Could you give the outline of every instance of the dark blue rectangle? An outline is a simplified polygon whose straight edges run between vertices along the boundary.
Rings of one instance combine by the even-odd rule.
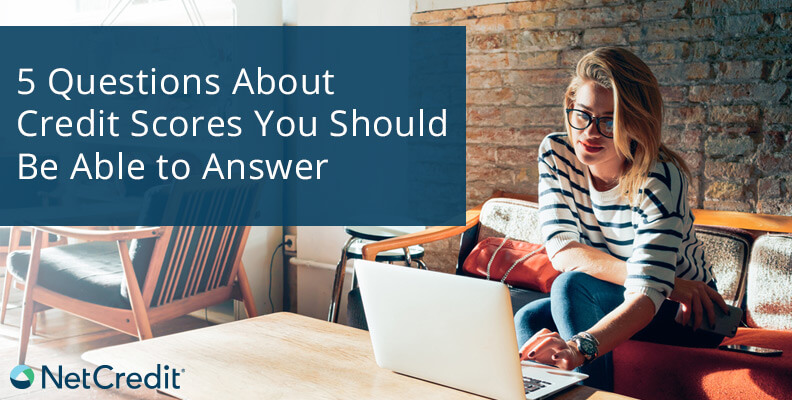
[[[3,44],[0,71],[0,182],[6,193],[0,201],[0,225],[464,225],[465,187],[465,29],[454,27],[2,27],[0,36],[16,38]]]

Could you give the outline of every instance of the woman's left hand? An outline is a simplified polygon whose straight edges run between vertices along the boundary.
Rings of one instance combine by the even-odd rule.
[[[538,362],[544,364],[553,365],[565,370],[571,370],[582,365],[585,359],[582,354],[563,340],[557,332],[553,332],[547,329],[543,329],[538,332],[525,343],[520,350],[520,356],[521,360],[528,360]]]
[[[675,280],[675,285],[673,290],[669,296],[669,299],[680,303],[680,307],[677,314],[676,321],[683,325],[687,325],[691,318],[693,318],[693,329],[696,330],[700,327],[703,321],[703,316],[706,314],[712,328],[714,327],[715,315],[714,307],[719,307],[725,314],[729,315],[729,309],[727,305],[720,294],[703,282],[686,280],[677,277]]]

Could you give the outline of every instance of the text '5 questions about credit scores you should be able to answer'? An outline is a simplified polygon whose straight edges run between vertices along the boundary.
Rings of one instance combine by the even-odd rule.
[[[76,115],[46,115],[35,108],[20,112],[17,123],[19,134],[29,138],[53,136],[68,137],[179,137],[240,137],[244,133],[243,115],[208,116],[204,115],[154,115],[148,109],[136,109],[129,114],[126,120],[115,112],[97,108],[89,108]],[[446,109],[437,109],[430,113],[421,108],[407,116],[362,115],[357,108],[332,110],[324,122],[317,122],[318,116],[278,115],[274,109],[253,109],[246,118],[255,119],[256,135],[266,137],[275,133],[280,137],[313,137],[324,134],[334,137],[446,137]],[[55,68],[47,74],[47,90],[62,101],[69,102],[93,96],[129,97],[162,96],[177,98],[187,96],[222,96],[224,91],[218,74],[160,74],[156,68],[131,74],[112,75],[76,74],[65,68]],[[259,66],[253,75],[242,67],[236,77],[229,95],[274,96],[334,96],[336,89],[334,83],[335,75],[328,70],[316,75],[267,74]],[[212,153],[204,165],[202,180],[212,175],[221,179],[241,178],[253,180],[266,179],[287,179],[292,168],[292,160],[251,160],[225,159]],[[99,179],[116,175],[107,171],[114,169],[120,179],[124,170],[131,179],[143,179],[143,161],[126,158],[120,151],[117,155],[78,155],[70,179],[80,172]],[[32,179],[38,176],[54,180],[54,160],[41,161],[33,154],[20,154],[20,179]],[[328,159],[294,161],[294,176],[302,180],[321,179],[321,167],[329,163]],[[29,77],[34,72],[32,68],[20,68],[19,73],[20,95],[25,96],[36,91],[36,82]],[[166,181],[169,175],[163,172],[168,161],[161,156],[156,160],[160,171],[159,178]],[[186,173],[178,173],[174,170],[171,176],[177,179],[186,179]],[[90,174],[89,161],[92,157],[95,165],[95,174]],[[42,164],[40,176],[35,164]],[[101,167],[108,166],[102,174]]]

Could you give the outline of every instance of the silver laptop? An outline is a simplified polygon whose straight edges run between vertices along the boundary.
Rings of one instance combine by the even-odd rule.
[[[379,366],[396,372],[491,398],[502,399],[541,399],[583,380],[587,375],[534,363],[520,362],[509,291],[503,283],[360,260],[355,260],[354,266],[358,280],[376,360]]]

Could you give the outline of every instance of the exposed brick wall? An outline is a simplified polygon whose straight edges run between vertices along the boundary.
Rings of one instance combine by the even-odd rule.
[[[539,0],[417,13],[412,16],[413,25],[459,25],[467,27],[467,205],[478,204],[497,189],[535,194],[537,185],[536,150],[545,134],[563,129],[562,95],[576,61],[587,52],[602,45],[620,45],[629,48],[648,63],[660,82],[666,108],[663,141],[682,154],[695,175],[690,186],[690,200],[695,207],[792,215],[792,108],[789,101],[792,81],[792,4],[787,0],[686,0],[638,1],[600,0]],[[457,238],[427,247],[427,263],[443,270],[454,268]]]

